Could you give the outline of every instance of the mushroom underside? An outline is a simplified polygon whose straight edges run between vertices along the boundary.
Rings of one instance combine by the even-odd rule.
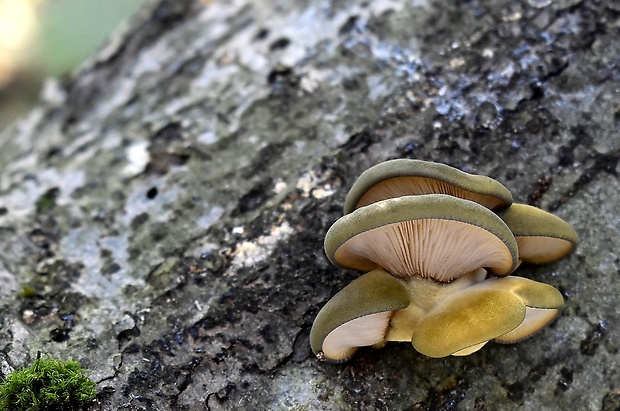
[[[512,195],[506,187],[494,179],[484,176],[470,174],[444,164],[419,160],[407,159],[396,159],[380,163],[363,172],[353,185],[345,200],[343,213],[347,214],[358,208],[386,199],[409,195],[430,194],[445,194],[478,202],[483,205],[497,211],[509,206],[512,202]]]
[[[559,312],[559,309],[549,309],[526,307],[526,315],[524,320],[518,327],[511,331],[492,340],[499,343],[514,343],[529,337],[547,325],[556,317]]]
[[[419,275],[424,278],[432,278],[438,281],[450,281],[466,273],[481,267],[487,267],[496,274],[508,274],[513,266],[513,257],[510,250],[502,240],[492,233],[480,227],[454,220],[422,219],[390,224],[360,233],[340,246],[335,253],[335,259],[341,265],[363,271],[382,267],[395,276],[403,278]]]
[[[406,308],[409,304],[409,295],[405,288],[400,281],[383,270],[378,269],[365,274],[349,284],[328,301],[318,314],[313,324],[310,334],[310,341],[313,352],[323,358],[334,361],[344,361],[355,351],[356,347],[376,344],[383,341],[392,311]]]
[[[353,208],[358,208],[366,206],[373,203],[387,199],[410,195],[439,194],[443,194],[452,196],[467,200],[473,201],[493,210],[501,208],[506,206],[506,202],[494,196],[482,193],[475,192],[446,182],[431,178],[414,176],[404,176],[391,178],[380,182],[369,189],[357,202]]]
[[[574,247],[570,241],[564,239],[539,236],[516,236],[517,243],[519,251],[519,258],[527,263],[540,264],[551,262],[559,259],[571,252]]]
[[[325,356],[334,361],[340,361],[345,360],[351,356],[358,348],[356,347],[369,346],[383,342],[391,315],[391,311],[371,314],[350,321],[338,327],[329,333],[324,339],[321,350]]]
[[[561,258],[571,252],[578,242],[578,236],[574,229],[564,220],[548,212],[532,206],[515,203],[505,210],[498,213],[514,234],[517,240],[520,260],[530,263],[548,263]]]

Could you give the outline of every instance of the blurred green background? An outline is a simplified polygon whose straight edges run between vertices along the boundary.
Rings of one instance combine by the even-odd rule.
[[[75,69],[91,54],[103,44],[110,33],[148,0],[0,0],[0,34],[5,40],[0,39],[0,109],[0,131],[26,111],[37,101],[40,88],[46,77],[60,77]],[[17,45],[13,44],[23,35],[28,39]]]

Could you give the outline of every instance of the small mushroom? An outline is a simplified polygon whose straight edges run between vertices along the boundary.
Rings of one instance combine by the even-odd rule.
[[[417,276],[447,282],[482,267],[488,268],[493,274],[500,276],[508,275],[516,268],[518,261],[518,249],[514,237],[504,222],[490,210],[476,203],[440,193],[420,196],[406,196],[380,201],[358,209],[336,221],[329,230],[325,239],[325,250],[328,257],[333,263],[342,267],[365,271],[382,268],[398,278]]]
[[[436,358],[451,355],[466,355],[476,351],[490,340],[506,343],[515,342],[529,336],[549,323],[557,314],[564,303],[560,292],[549,285],[518,277],[488,279],[470,287],[466,288],[439,302],[420,320],[413,330],[412,341],[414,348],[425,355]]]
[[[311,330],[310,339],[313,352],[320,358],[338,362],[347,360],[360,346],[367,346],[383,343],[392,312],[409,306],[409,294],[401,282],[383,270],[378,269],[365,274],[352,282],[338,293],[321,309],[314,322]]]
[[[473,201],[485,206],[495,211],[508,207],[512,202],[512,196],[506,187],[494,179],[484,176],[469,174],[447,165],[419,160],[399,159],[387,161],[376,165],[362,173],[349,192],[344,203],[344,213],[347,214],[358,208],[386,199],[409,195],[432,194],[445,194]]]
[[[498,213],[512,231],[517,241],[520,259],[525,262],[539,264],[551,262],[563,257],[572,251],[578,242],[578,237],[576,232],[567,222],[556,216],[538,208],[523,204],[513,204],[507,209]]]

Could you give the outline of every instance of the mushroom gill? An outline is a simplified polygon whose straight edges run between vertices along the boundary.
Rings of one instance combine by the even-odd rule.
[[[509,206],[512,202],[512,195],[502,184],[486,176],[474,175],[461,171],[448,165],[418,160],[398,159],[384,162],[376,165],[363,172],[351,188],[345,200],[344,213],[347,214],[358,208],[386,199],[409,195],[444,194],[476,202],[493,210],[500,210]]]
[[[311,346],[314,353],[321,358],[333,361],[343,361],[350,357],[358,347],[377,344],[383,341],[390,318],[393,311],[406,308],[409,304],[409,294],[401,282],[383,270],[378,269],[365,274],[352,282],[336,294],[320,311],[313,324],[310,335]]]
[[[440,194],[420,196],[407,196],[381,201],[359,209],[335,222],[326,235],[325,250],[330,260],[338,265],[363,271],[382,267],[396,277],[403,278],[418,276],[444,282],[452,280],[481,267],[487,268],[496,275],[508,275],[517,265],[517,245],[508,227],[490,210],[473,202]]]

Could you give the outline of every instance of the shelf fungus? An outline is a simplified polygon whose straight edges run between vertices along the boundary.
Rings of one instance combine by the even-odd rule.
[[[408,341],[422,354],[432,357],[468,355],[480,349],[489,341],[508,343],[520,341],[544,327],[556,317],[564,303],[561,293],[550,285],[510,275],[521,262],[542,263],[553,261],[569,253],[577,244],[577,235],[570,225],[558,217],[530,206],[512,203],[512,197],[504,186],[490,178],[471,175],[444,165],[412,160],[393,160],[376,166],[363,173],[348,195],[344,215],[332,225],[325,238],[325,251],[331,262],[338,266],[367,272],[335,295],[320,311],[312,327],[310,339],[313,352],[321,359],[338,362],[347,360],[361,346],[382,346],[389,341]]]

